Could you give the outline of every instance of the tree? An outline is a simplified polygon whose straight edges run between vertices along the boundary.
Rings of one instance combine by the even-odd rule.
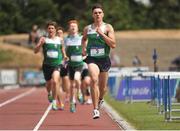
[[[52,20],[57,21],[59,19],[59,15],[57,7],[58,7],[57,5],[52,2],[52,0],[28,0],[26,5],[25,6],[25,11],[23,12],[22,13],[27,25],[27,27],[32,28],[30,27],[34,24],[40,25],[44,25],[47,21]]]
[[[7,34],[14,32],[16,28],[16,25],[14,24],[19,17],[20,19],[21,15],[20,10],[17,4],[12,0],[1,0],[0,3],[0,22],[1,24],[0,29],[0,33]]]
[[[152,23],[152,28],[180,28],[180,7],[179,9],[180,5],[180,1],[178,0],[166,0],[160,1],[154,0],[150,0],[151,4],[151,7],[149,8],[148,17],[150,21],[151,19]]]

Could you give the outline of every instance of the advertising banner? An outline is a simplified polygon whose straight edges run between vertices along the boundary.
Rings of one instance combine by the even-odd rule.
[[[4,69],[2,70],[0,70],[0,85],[11,85],[19,83],[18,82],[18,74],[17,70],[11,69],[6,69],[8,70]]]
[[[43,72],[41,71],[36,71],[26,70],[28,71],[24,71],[22,75],[22,80],[20,81],[21,85],[41,85],[45,84],[45,80],[43,74]]]

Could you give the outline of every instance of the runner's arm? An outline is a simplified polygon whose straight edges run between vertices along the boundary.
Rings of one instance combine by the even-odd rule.
[[[83,32],[82,43],[81,42],[82,46],[82,55],[85,56],[86,56],[86,52],[87,40],[87,27],[85,27]]]
[[[61,49],[63,57],[63,58],[66,62],[68,59],[67,55],[66,54],[64,43],[64,42],[65,41],[61,40],[62,45],[62,49]]]
[[[107,35],[102,32],[100,28],[97,28],[97,33],[98,33],[102,36],[106,43],[106,44],[112,48],[115,48],[116,46],[115,38],[114,31],[113,27],[109,24],[107,24],[106,27],[107,31]]]
[[[43,37],[41,37],[34,49],[34,53],[38,53],[40,50],[40,49],[45,42],[45,38]]]

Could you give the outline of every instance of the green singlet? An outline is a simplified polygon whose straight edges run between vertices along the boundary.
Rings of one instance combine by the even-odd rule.
[[[61,48],[62,50],[62,45],[61,41],[59,37],[54,37],[56,38],[52,39],[46,37],[45,40],[45,44],[44,42],[43,49],[44,59],[43,64],[49,65],[52,66],[56,66],[61,64],[62,62],[62,55]]]
[[[82,51],[82,46],[81,44],[82,36],[79,35],[71,36],[70,35],[66,37],[64,42],[65,42],[67,57],[68,55],[69,59],[68,65],[72,67],[76,67],[83,66]]]
[[[103,36],[101,36],[98,34],[93,26],[94,25],[90,25],[88,26],[87,35],[88,40],[87,47],[87,52],[88,56],[98,58],[103,58],[108,57],[110,52],[110,48],[106,43],[102,37]],[[106,30],[106,23],[103,23],[100,28],[102,28],[100,29],[104,32],[102,33],[107,33],[105,32]]]

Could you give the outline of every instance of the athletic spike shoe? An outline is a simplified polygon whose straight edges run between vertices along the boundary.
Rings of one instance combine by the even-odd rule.
[[[60,104],[59,110],[64,110],[64,104]]]
[[[58,110],[58,108],[56,104],[54,103],[52,103],[52,110]]]
[[[48,94],[48,101],[51,103],[53,100],[53,98],[51,94]]]
[[[104,102],[103,98],[102,100],[99,100],[98,105],[98,109],[99,111],[102,107]]]
[[[71,102],[70,105],[70,112],[74,113],[75,111],[76,113],[76,107],[75,103]]]
[[[83,104],[84,100],[83,101],[83,97],[81,93],[78,93],[78,99],[79,103]]]
[[[92,101],[89,97],[86,102],[84,103],[88,105],[92,104]]]
[[[100,113],[98,109],[94,109],[93,112],[93,119],[98,119],[100,117]]]

